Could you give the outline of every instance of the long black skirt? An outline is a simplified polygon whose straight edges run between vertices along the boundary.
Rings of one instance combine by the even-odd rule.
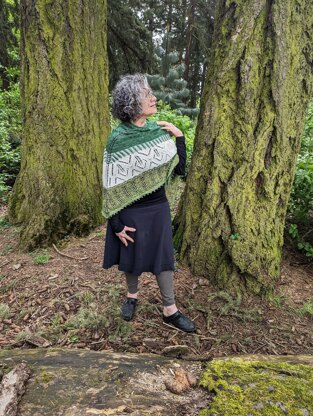
[[[136,229],[136,232],[128,232],[126,233],[134,239],[134,243],[128,241],[127,248],[114,233],[108,222],[105,243],[103,268],[107,269],[114,265],[118,265],[118,269],[138,276],[144,272],[150,272],[157,275],[163,271],[170,270],[174,270],[174,253],[172,237],[172,228],[169,203],[166,201],[161,203],[152,205],[127,207],[120,212],[120,218],[123,224]]]

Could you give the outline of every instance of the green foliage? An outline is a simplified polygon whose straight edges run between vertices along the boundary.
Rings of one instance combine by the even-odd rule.
[[[103,331],[108,339],[110,341],[114,341],[118,338],[127,338],[132,331],[132,327],[121,318],[120,313],[120,292],[123,286],[117,285],[109,285],[104,289],[103,298],[108,300],[104,303],[92,302],[93,298],[88,295],[88,300],[84,295],[82,299],[84,306],[81,306],[77,314],[69,319],[63,326],[63,327],[68,330],[76,329],[94,331]],[[76,342],[77,338],[71,342]]]
[[[293,224],[290,224],[288,232],[295,241],[296,242],[296,246],[300,251],[304,252],[305,255],[310,258],[313,259],[313,247],[309,242],[305,242],[303,238],[309,233],[307,233],[303,236],[300,235],[297,224],[291,223]]]
[[[6,201],[8,192],[11,188],[13,184],[20,167],[20,143],[21,125],[20,102],[20,95],[18,82],[12,85],[7,91],[0,92],[0,199],[4,202]]]
[[[250,415],[256,416],[260,415],[269,416],[286,414],[295,416],[308,415],[313,411],[313,393],[312,389],[313,377],[313,370],[310,366],[271,362],[252,361],[246,362],[239,358],[238,359],[216,360],[209,364],[207,369],[203,374],[200,382],[201,386],[214,393],[208,409],[201,410],[198,416],[221,415],[243,416]]]
[[[39,255],[34,258],[34,264],[35,264],[39,265],[48,263],[49,259],[50,258],[49,253],[45,252],[45,253]]]
[[[112,0],[108,0],[108,46],[109,68],[109,86],[111,91],[121,75],[126,73],[145,72],[153,70],[155,60],[153,50],[152,35],[151,31],[146,28],[139,13],[135,10],[134,1]],[[139,8],[142,9],[141,5]]]
[[[6,90],[10,84],[16,82],[18,78],[20,70],[19,69],[19,43],[20,39],[19,20],[19,1],[13,0],[0,0],[0,36],[1,40],[0,45],[0,88]]]
[[[11,225],[8,220],[8,217],[7,216],[3,216],[1,217],[0,218],[0,227],[3,228],[9,228]]]
[[[301,144],[301,149],[298,158],[298,162],[292,191],[288,209],[289,213],[296,222],[306,223],[310,220],[309,215],[310,210],[313,210],[313,100],[310,104],[307,116],[305,122],[304,132]]]
[[[305,314],[311,315],[313,318],[313,299],[311,299],[309,300],[303,304],[303,306],[297,310],[297,311],[301,317],[302,316]]]
[[[187,157],[186,166],[187,164],[186,172],[188,172],[192,156],[196,126],[196,122],[186,115],[178,115],[175,111],[171,109],[170,105],[165,103],[161,99],[158,103],[158,113],[151,117],[151,120],[158,121],[164,120],[169,122],[173,124],[182,131],[186,139],[186,145]]]
[[[0,303],[0,319],[5,319],[9,317],[10,315],[10,309],[8,305],[4,303]]]
[[[312,236],[312,224],[313,202],[313,101],[311,101],[305,122],[304,131],[301,143],[301,148],[298,160],[296,172],[288,208],[289,227],[288,231],[294,240],[297,248],[305,254],[308,258],[313,259],[313,245],[305,239]]]
[[[224,291],[212,293],[208,296],[207,304],[210,310],[211,303],[215,302],[218,306],[219,316],[233,316],[240,320],[245,321],[260,321],[261,319],[259,310],[255,309],[248,309],[244,307],[241,307],[242,301],[242,297],[239,291],[235,299],[228,293]]]

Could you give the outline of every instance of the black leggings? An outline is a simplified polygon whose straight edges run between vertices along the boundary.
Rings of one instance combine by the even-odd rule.
[[[163,271],[158,275],[156,275],[157,282],[160,289],[161,294],[164,306],[169,306],[175,304],[174,292],[173,285],[173,271]],[[129,273],[125,272],[126,279],[129,293],[133,294],[137,293],[138,289],[138,276],[133,275]]]

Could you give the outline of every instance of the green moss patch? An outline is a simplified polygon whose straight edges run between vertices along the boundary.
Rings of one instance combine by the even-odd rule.
[[[285,415],[304,416],[313,414],[313,367],[307,365],[254,361],[246,362],[241,358],[222,360],[213,360],[203,374],[199,384],[210,391],[213,395],[209,408],[200,411],[199,416],[254,416],[258,415],[267,416]]]

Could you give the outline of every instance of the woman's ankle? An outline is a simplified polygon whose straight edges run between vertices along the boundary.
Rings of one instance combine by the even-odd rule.
[[[138,292],[134,294],[127,293],[127,298],[132,298],[137,299],[138,297]]]
[[[168,306],[164,306],[163,308],[163,312],[164,316],[168,316],[172,315],[177,312],[178,308],[177,310],[176,304],[175,304]]]

